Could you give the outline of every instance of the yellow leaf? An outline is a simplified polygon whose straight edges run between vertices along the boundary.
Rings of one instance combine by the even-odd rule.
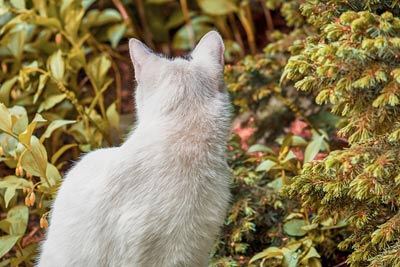
[[[54,53],[49,57],[48,62],[49,66],[48,67],[50,70],[53,76],[58,80],[62,80],[64,75],[65,68],[64,64],[65,65],[62,55],[61,50],[58,50],[58,51]]]
[[[119,129],[119,115],[116,108],[116,103],[114,102],[108,107],[106,113],[108,121],[111,126],[116,129]]]
[[[2,103],[0,103],[0,130],[7,132],[12,132],[12,122],[11,117],[6,106]]]
[[[47,165],[47,153],[44,146],[40,142],[35,136],[31,136],[30,144],[31,148],[31,152],[29,150],[25,152],[21,159],[21,164],[24,170],[35,176],[44,177],[46,177]]]
[[[32,134],[36,126],[37,122],[43,122],[47,121],[39,114],[36,114],[34,118],[25,131],[20,134],[19,135],[19,142],[21,143],[29,146]]]
[[[41,137],[41,141],[45,139],[45,138],[49,138],[53,132],[55,130],[68,124],[74,123],[77,121],[73,120],[55,120],[51,122],[44,133]]]

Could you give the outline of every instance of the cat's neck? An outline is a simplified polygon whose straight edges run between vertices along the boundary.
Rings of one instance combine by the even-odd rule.
[[[124,144],[127,147],[140,143],[145,146],[148,144],[160,143],[169,144],[172,146],[191,146],[195,145],[200,149],[208,149],[213,146],[221,146],[221,149],[224,149],[228,127],[224,124],[228,124],[221,118],[216,118],[209,114],[199,113],[193,110],[188,110],[189,114],[185,113],[179,114],[160,115],[152,114],[152,116],[141,118],[132,132]]]

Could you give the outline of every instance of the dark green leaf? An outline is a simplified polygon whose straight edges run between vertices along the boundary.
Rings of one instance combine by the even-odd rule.
[[[32,136],[30,141],[31,145],[31,151],[27,150],[24,154],[21,159],[21,164],[23,168],[25,170],[33,175],[41,177],[46,177],[47,163],[47,153],[45,148],[44,147],[35,136]]]
[[[2,258],[16,243],[19,240],[20,236],[17,236],[8,235],[0,237],[0,258]]]
[[[213,15],[225,15],[234,12],[238,10],[238,8],[236,5],[236,1],[228,0],[217,0],[219,1],[211,0],[197,0],[198,3],[202,10],[206,13]]]
[[[305,224],[304,220],[300,219],[293,219],[284,223],[283,228],[285,233],[291,236],[302,236],[306,235],[307,231],[303,230],[302,228]]]

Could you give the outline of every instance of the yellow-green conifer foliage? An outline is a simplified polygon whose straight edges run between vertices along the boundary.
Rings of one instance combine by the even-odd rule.
[[[286,67],[282,79],[294,80],[297,89],[316,93],[316,103],[330,105],[332,113],[343,116],[338,134],[348,138],[349,148],[331,152],[326,159],[313,162],[306,166],[289,189],[291,195],[302,199],[304,207],[311,207],[318,211],[315,221],[321,221],[333,216],[336,220],[343,216],[355,231],[348,238],[339,244],[340,248],[353,250],[347,260],[350,266],[400,266],[400,162],[399,158],[400,150],[400,66],[400,3],[396,1],[359,1],[347,0],[331,1],[309,0],[302,7],[303,14],[314,27],[320,30],[318,34],[296,44],[293,48],[293,54]]]

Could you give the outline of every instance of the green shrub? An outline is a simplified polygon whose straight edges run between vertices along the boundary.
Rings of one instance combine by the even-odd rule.
[[[329,151],[329,146],[326,141],[327,135],[320,127],[332,130],[337,119],[333,116],[330,123],[319,123],[327,117],[326,110],[317,107],[308,100],[309,96],[296,92],[291,84],[281,85],[279,81],[290,54],[289,47],[297,40],[303,39],[315,31],[303,19],[298,10],[299,2],[294,1],[282,3],[272,1],[267,4],[276,9],[285,9],[286,18],[289,25],[298,27],[289,33],[274,32],[271,36],[275,41],[266,47],[263,54],[246,57],[235,65],[228,65],[225,71],[228,89],[231,94],[237,117],[234,130],[239,136],[234,136],[230,143],[230,165],[233,169],[233,204],[229,212],[223,234],[214,251],[214,260],[211,266],[328,266],[333,266],[340,262],[340,255],[335,253],[337,241],[348,232],[344,222],[337,223],[331,218],[319,223],[311,223],[314,215],[310,210],[301,208],[301,203],[286,198],[279,193],[284,185],[292,183],[295,176],[300,174],[303,165],[316,157],[320,151]],[[303,125],[301,131],[285,134],[285,130],[291,123]],[[294,120],[296,116],[308,123],[302,123],[299,119]]]
[[[399,112],[400,80],[399,58],[400,52],[400,4],[396,1],[328,1],[312,0],[305,3],[302,8],[303,13],[316,29],[320,29],[318,34],[296,44],[296,48],[285,69],[283,78],[296,81],[295,87],[301,90],[316,93],[316,102],[320,104],[328,103],[332,113],[343,116],[338,134],[349,139],[349,148],[331,152],[327,158],[307,165],[291,186],[290,194],[301,199],[304,207],[311,207],[318,213],[313,222],[318,223],[332,216],[336,220],[344,219],[353,229],[352,234],[339,244],[339,248],[353,250],[346,262],[352,266],[400,266],[399,250],[400,244],[399,187],[400,120]]]
[[[118,90],[118,70],[111,58],[114,54],[112,47],[116,46],[125,33],[126,26],[118,12],[113,9],[88,9],[93,1],[62,1],[62,5],[54,1],[36,0],[38,1],[20,1],[0,2],[0,60],[1,64],[0,81],[0,164],[1,171],[0,190],[0,208],[6,213],[0,222],[0,255],[3,259],[0,266],[30,266],[39,240],[37,224],[45,228],[47,224],[46,218],[50,204],[60,183],[62,174],[70,165],[70,160],[77,158],[81,152],[85,152],[112,142],[111,133],[115,134],[118,127],[119,94],[106,94],[107,90],[113,86]],[[20,204],[25,197],[25,205]]]

